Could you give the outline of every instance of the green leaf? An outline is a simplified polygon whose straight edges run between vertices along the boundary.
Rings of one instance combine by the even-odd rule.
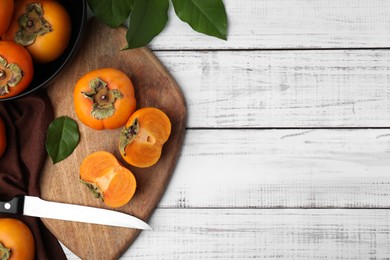
[[[50,124],[47,131],[46,140],[46,149],[48,153],[52,159],[54,164],[63,160],[69,156],[74,150],[78,144],[79,140],[79,132],[77,123],[72,119],[66,116],[64,116],[56,119]]]
[[[173,5],[176,13],[179,18],[183,21],[188,23],[194,30],[208,35],[213,36],[226,40],[227,38],[227,16],[225,8],[222,0],[172,0]]]
[[[88,0],[88,4],[91,9],[96,16],[100,20],[105,24],[109,26],[114,28],[120,26],[129,16],[133,7],[134,0]]]
[[[128,31],[126,37],[128,45],[125,49],[142,47],[146,45],[157,35],[164,29],[168,19],[169,0],[134,0],[134,6],[130,16]]]

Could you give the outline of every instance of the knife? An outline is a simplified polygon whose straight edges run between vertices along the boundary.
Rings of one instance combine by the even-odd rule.
[[[123,213],[111,210],[103,209],[87,206],[86,206],[56,202],[46,201],[34,196],[18,196],[7,202],[0,201],[0,213],[4,213],[21,214],[26,216],[39,217],[45,218],[88,223],[104,225],[139,229],[146,230],[153,230],[147,223],[133,216]]]

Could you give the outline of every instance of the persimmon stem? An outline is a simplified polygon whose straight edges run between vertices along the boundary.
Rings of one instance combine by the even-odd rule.
[[[0,72],[0,80],[5,78],[6,77],[6,73],[5,70],[1,69]]]
[[[26,27],[29,28],[33,28],[35,23],[34,24],[34,20],[33,19],[29,19],[27,23],[26,22]]]
[[[100,199],[104,202],[104,198],[103,193],[99,188],[98,186],[92,183],[84,181],[82,179],[78,180],[83,184],[87,186],[92,193],[93,193],[95,198],[99,198]]]
[[[139,132],[140,127],[139,124],[138,118],[135,118],[134,122],[128,127],[124,127],[121,131],[119,141],[119,148],[123,155],[126,156],[126,151],[125,153],[126,146],[132,142],[135,139]]]
[[[9,87],[15,87],[22,79],[24,74],[19,65],[15,63],[8,63],[8,62],[4,57],[0,56],[0,96],[4,95],[8,93],[9,93]]]
[[[114,105],[117,100],[124,97],[118,89],[110,89],[105,81],[104,81],[99,78],[95,78],[89,82],[89,86],[92,90],[87,92],[81,92],[85,97],[93,101],[93,105],[91,113],[92,117],[101,120],[108,118],[114,115],[116,110]]]
[[[38,36],[41,36],[52,31],[53,31],[52,25],[45,19],[44,15],[44,11],[41,3],[33,3],[35,2],[26,4],[26,9],[24,13],[19,16],[18,23],[19,27],[17,33],[15,34],[14,41],[24,46],[27,46],[33,44]]]
[[[0,254],[1,260],[8,260],[11,256],[11,251],[10,249],[5,247],[1,242],[0,245]]]

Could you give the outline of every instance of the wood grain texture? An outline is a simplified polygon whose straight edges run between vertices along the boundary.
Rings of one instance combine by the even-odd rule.
[[[287,130],[240,130],[187,130],[181,156],[170,184],[159,205],[164,208],[280,208],[323,208],[327,207],[354,208],[390,208],[390,180],[389,176],[390,156],[390,130],[368,129],[309,130],[305,129]]]
[[[189,26],[178,19],[175,14],[173,8],[171,8],[169,23],[164,31],[152,41],[151,47],[155,50],[170,49],[182,50],[187,49],[292,49],[335,48],[381,48],[389,46],[390,38],[390,2],[386,0],[330,0],[326,1],[320,0],[230,0],[224,0],[229,19],[228,32],[228,42],[194,32]]]
[[[81,49],[76,59],[48,90],[49,95],[54,107],[56,117],[66,115],[74,119],[78,122],[81,138],[79,145],[70,157],[54,165],[50,159],[47,160],[43,171],[40,185],[42,198],[48,200],[107,208],[101,201],[95,198],[88,188],[79,182],[79,167],[83,159],[92,152],[104,150],[112,153],[134,173],[137,181],[137,190],[132,200],[126,205],[115,210],[133,215],[144,220],[148,220],[165,190],[176,164],[183,139],[186,116],[186,109],[184,99],[179,88],[174,80],[154,55],[147,49],[143,48],[120,53],[118,49],[124,46],[124,28],[111,29],[93,20],[88,24],[88,31]],[[172,126],[171,136],[164,146],[161,158],[154,166],[142,169],[132,167],[123,162],[120,155],[118,146],[120,129],[99,131],[88,128],[79,121],[73,109],[73,89],[76,81],[83,75],[92,70],[107,67],[115,68],[125,72],[132,80],[136,91],[137,108],[150,106],[159,108],[165,112],[171,120]],[[53,234],[77,255],[84,259],[117,259],[131,244],[138,234],[138,230],[55,220],[43,219],[45,224]]]
[[[153,259],[254,259],[340,259],[345,260],[368,259],[388,259],[390,252],[389,244],[390,240],[390,210],[320,210],[276,209],[268,210],[246,209],[157,209],[151,219],[151,224],[155,227],[155,231],[151,233],[142,233],[128,251],[119,259],[140,259],[144,260]],[[70,254],[68,259],[77,259]]]
[[[189,113],[187,127],[232,127],[236,128],[247,127],[384,127],[390,126],[390,50],[313,50],[311,51],[207,51],[192,52],[188,51],[172,52],[159,51],[156,54],[169,70],[182,88],[187,101]]]
[[[180,85],[186,98],[189,114],[186,136],[178,165],[165,193],[151,219],[155,232],[142,233],[121,259],[244,259],[252,258],[277,259],[389,259],[390,234],[389,209],[390,185],[389,175],[390,131],[390,51],[390,2],[386,0],[224,0],[229,18],[228,42],[196,33],[176,17],[171,6],[170,20],[165,30],[153,40],[150,46]],[[68,250],[68,259],[79,259]],[[360,128],[356,129],[337,129],[333,128]],[[378,126],[385,129],[370,129]]]

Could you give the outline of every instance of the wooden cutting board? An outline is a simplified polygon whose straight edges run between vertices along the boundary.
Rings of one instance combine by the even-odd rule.
[[[81,135],[79,144],[70,157],[54,165],[49,157],[46,162],[43,171],[40,185],[42,198],[47,200],[85,205],[103,208],[108,208],[99,200],[94,197],[87,187],[79,182],[79,166],[83,158],[93,152],[100,150],[105,150],[112,153],[121,160],[118,150],[118,141],[120,129],[99,131],[88,128],[79,121],[74,111],[73,104],[73,89],[76,82],[81,76],[91,70],[107,67],[116,68],[126,73],[132,80],[135,87],[137,103],[137,108],[148,106],[160,108],[168,115],[172,124],[172,130],[170,138],[163,148],[162,156],[158,163],[150,168],[140,169],[125,164],[134,174],[137,180],[137,189],[134,197],[128,204],[115,210],[133,215],[147,221],[158,203],[164,192],[177,162],[185,132],[186,108],[184,99],[180,89],[169,73],[148,48],[142,48],[134,50],[120,51],[126,44],[125,36],[126,32],[124,28],[112,29],[95,20],[91,20],[79,51],[75,59],[47,90],[53,104],[56,117],[67,115],[77,121]],[[61,242],[82,259],[118,259],[128,248],[139,233],[138,230],[56,220],[42,219],[44,223],[48,228]]]

